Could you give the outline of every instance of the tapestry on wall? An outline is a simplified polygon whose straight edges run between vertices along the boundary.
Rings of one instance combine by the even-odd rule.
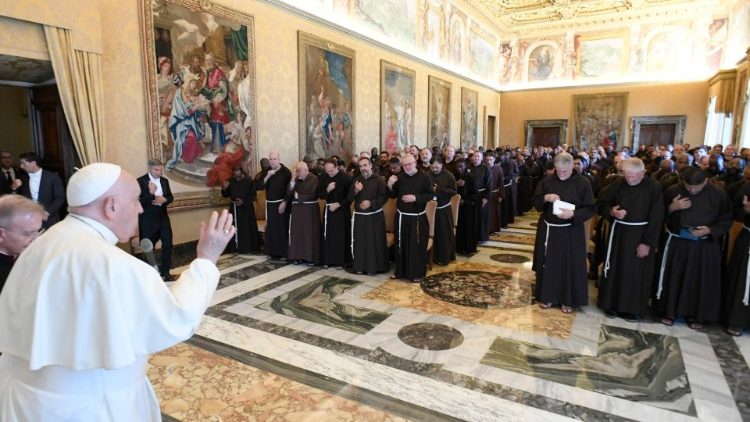
[[[142,52],[147,89],[146,98],[149,156],[162,161],[175,193],[175,202],[171,208],[186,208],[214,205],[219,199],[218,188],[207,191],[207,187],[219,186],[231,176],[233,166],[240,166],[251,177],[257,172],[255,76],[254,21],[252,16],[239,13],[205,1],[189,0],[168,0],[155,5],[150,1],[140,0]]]
[[[573,95],[573,106],[575,134],[574,142],[581,150],[600,145],[606,147],[610,145],[617,150],[624,145],[625,127],[628,93],[604,93],[597,94]]]
[[[300,31],[298,35],[299,73],[300,157],[308,156],[314,159],[330,157],[336,155],[343,159],[350,157],[354,147],[354,62],[355,54],[353,50]]]
[[[468,151],[469,148],[477,146],[477,127],[478,93],[468,88],[462,87],[461,92],[461,142],[460,146],[463,151]]]
[[[415,83],[416,74],[413,70],[401,67],[381,59],[381,150],[386,151],[390,154],[397,150],[402,152],[410,145],[414,144],[414,125]]]
[[[451,94],[451,83],[429,75],[428,98],[428,125],[429,131],[430,147],[437,146],[441,149],[450,144],[450,116]]]

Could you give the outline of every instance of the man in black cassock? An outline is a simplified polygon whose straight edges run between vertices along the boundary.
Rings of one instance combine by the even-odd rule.
[[[518,175],[518,171],[515,162],[505,154],[501,154],[501,166],[504,176],[504,181],[503,186],[505,195],[501,205],[502,209],[501,214],[501,227],[506,229],[509,224],[515,223],[515,215],[516,209],[515,205],[516,201],[516,193],[517,189],[516,184],[516,178]]]
[[[286,257],[288,248],[288,217],[285,203],[288,190],[292,175],[290,170],[280,163],[278,151],[274,150],[269,153],[269,169],[262,180],[262,185],[266,192],[266,224],[264,241],[265,245],[265,253],[272,258]]]
[[[323,166],[324,171],[319,178],[318,197],[325,200],[326,204],[324,211],[320,253],[323,267],[334,266],[340,268],[351,261],[350,251],[351,236],[350,217],[350,203],[348,196],[351,186],[351,178],[344,173],[339,171],[336,163],[328,159]]]
[[[584,223],[594,215],[594,199],[590,183],[581,176],[573,171],[573,157],[567,153],[560,153],[554,157],[555,174],[544,178],[538,183],[534,197],[534,206],[541,214],[534,250],[534,260],[532,269],[536,272],[536,298],[542,309],[550,308],[554,304],[560,304],[563,313],[570,314],[576,308],[588,304],[587,274],[586,267],[586,244]],[[574,211],[562,203],[557,212],[554,205],[558,200],[575,206]]]
[[[466,163],[464,159],[457,159],[454,163],[454,168],[458,175],[456,181],[457,189],[457,193],[461,196],[458,219],[456,230],[456,251],[458,254],[467,255],[477,252],[478,219],[479,215],[476,204],[477,196],[474,180],[472,175],[467,169]]]
[[[501,231],[501,218],[502,202],[505,195],[505,190],[503,187],[504,176],[503,171],[500,165],[495,163],[496,157],[494,152],[490,151],[485,155],[485,163],[490,170],[491,182],[492,187],[489,206],[489,225],[488,227],[489,233],[497,233]]]
[[[387,271],[389,267],[384,214],[382,208],[388,198],[388,194],[385,182],[380,176],[373,174],[371,160],[366,157],[359,159],[359,175],[353,180],[348,198],[349,202],[354,202],[354,214],[352,218],[352,238],[351,242],[352,264],[352,269],[359,274],[366,273],[370,275]]]
[[[450,145],[448,145],[443,148],[442,154],[443,156],[443,166],[444,170],[452,173],[457,178],[457,173],[455,167],[455,163],[456,159],[455,155],[456,153],[455,148]]]
[[[690,328],[701,329],[704,322],[719,321],[721,314],[721,285],[720,278],[722,263],[722,238],[727,232],[732,223],[732,210],[729,197],[723,190],[709,183],[704,172],[697,168],[691,167],[683,169],[680,175],[681,182],[667,189],[664,194],[664,202],[668,207],[665,225],[667,229],[666,241],[662,251],[660,266],[656,308],[662,316],[661,323],[672,325],[676,317],[685,317]]]
[[[656,258],[655,253],[659,243],[665,211],[660,184],[651,177],[646,177],[644,163],[638,158],[632,158],[621,162],[623,176],[608,186],[597,199],[597,206],[603,217],[609,220],[610,224],[603,275],[599,285],[599,305],[606,315],[612,318],[618,316],[630,321],[640,320],[648,308],[651,295]]]
[[[318,177],[310,171],[308,164],[303,161],[295,165],[295,179],[287,197],[287,203],[290,208],[288,260],[293,260],[298,264],[302,262],[313,265],[319,262],[320,234],[320,210],[318,202]]]
[[[734,202],[734,212],[735,220],[743,223],[743,228],[735,241],[731,258],[727,272],[727,293],[725,305],[725,314],[724,318],[727,329],[727,333],[733,336],[741,336],[743,329],[750,328],[750,280],[748,268],[750,255],[750,182],[745,182],[735,197]]]
[[[434,195],[430,178],[427,174],[418,170],[415,158],[407,154],[401,161],[403,172],[400,176],[391,176],[387,182],[391,197],[397,198],[397,212],[395,218],[395,228],[396,242],[395,249],[396,271],[390,278],[404,278],[413,282],[419,282],[426,275],[427,257],[427,244],[429,237],[429,226],[425,210],[427,202],[433,199]]]
[[[433,156],[431,164],[431,171],[430,176],[437,199],[437,206],[435,218],[435,225],[433,242],[433,261],[439,265],[446,265],[451,261],[455,260],[455,241],[453,231],[453,215],[450,202],[452,197],[457,193],[456,188],[456,182],[453,174],[447,171],[443,170],[442,158]]]
[[[222,196],[230,198],[231,202],[229,209],[233,216],[236,229],[234,241],[230,241],[227,247],[230,251],[234,251],[245,254],[258,251],[258,240],[257,221],[253,202],[256,197],[256,190],[254,181],[244,174],[241,167],[237,166],[233,168],[233,177],[227,180],[222,183]]]
[[[489,168],[484,164],[482,152],[476,150],[471,157],[472,164],[469,170],[473,177],[475,185],[474,190],[477,196],[477,210],[478,214],[477,221],[477,242],[482,243],[489,240],[489,235],[490,229],[489,225],[490,221],[490,203],[492,196],[492,177]]]

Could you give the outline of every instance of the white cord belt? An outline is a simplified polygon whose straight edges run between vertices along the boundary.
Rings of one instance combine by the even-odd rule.
[[[615,228],[618,224],[622,224],[630,226],[643,226],[648,224],[648,221],[638,222],[628,222],[617,219],[614,219],[613,223],[610,229],[610,233],[605,263],[604,272],[604,276],[606,279],[608,270],[610,267],[610,258],[612,243],[614,236]]]
[[[744,294],[742,303],[746,306],[748,306],[750,302],[750,247],[748,250],[749,257],[748,258],[748,262],[746,270],[746,280]],[[743,229],[750,232],[750,227],[743,225]]]
[[[384,210],[382,208],[378,209],[378,210],[370,212],[356,212],[356,211],[352,214],[351,225],[351,241],[350,250],[351,248],[352,260],[354,257],[354,238],[355,216],[357,215],[368,216],[373,215],[379,213],[380,213]]]
[[[659,299],[663,288],[663,279],[669,247],[672,238],[679,237],[678,235],[673,233],[667,229],[668,239],[666,243],[664,248],[660,271],[658,287],[657,291],[656,298]]]
[[[279,203],[286,200],[283,197],[282,199],[274,200],[266,200],[264,204],[266,220],[268,220],[268,204],[271,203]]]
[[[513,182],[512,181],[508,183],[503,185],[504,187],[508,187],[512,185]]]
[[[399,217],[399,219],[398,246],[399,254],[401,251],[401,243],[402,221],[402,216],[407,215],[405,216],[416,217],[426,214],[426,210],[419,213],[408,213],[397,210]]]
[[[443,209],[451,205],[451,203],[449,202],[441,206],[436,207],[436,209]]]
[[[292,218],[292,214],[291,211],[289,216],[288,237],[288,244],[291,245],[292,237],[291,239]],[[303,205],[318,204],[318,200],[314,201],[296,202],[292,202],[292,206],[298,204]]]
[[[486,190],[486,188],[480,188],[482,189],[478,189],[477,192],[482,192]]]
[[[549,235],[550,231],[550,227],[567,227],[572,226],[572,223],[558,224],[554,224],[550,223],[545,220],[544,221],[547,227],[546,228],[544,247],[545,246],[544,252],[545,251],[544,255],[545,257],[545,266],[546,264],[546,258],[548,242]]]
[[[491,193],[498,193],[499,191],[499,187],[498,189],[492,190]]]

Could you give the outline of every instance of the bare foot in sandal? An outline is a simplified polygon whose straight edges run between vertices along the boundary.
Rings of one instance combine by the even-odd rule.
[[[674,323],[674,319],[669,317],[662,317],[660,321],[661,323],[667,326],[672,326]]]
[[[539,306],[542,309],[548,309],[552,307],[552,303],[540,303]]]
[[[564,305],[562,306],[561,307],[562,313],[567,314],[572,314],[574,310],[572,309],[574,308],[570,307]]]
[[[742,330],[737,328],[731,327],[727,327],[726,329],[726,333],[732,336],[737,337],[741,336],[742,334]]]

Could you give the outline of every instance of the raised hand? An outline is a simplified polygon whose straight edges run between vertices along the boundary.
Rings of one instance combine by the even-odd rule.
[[[201,222],[200,231],[200,235],[196,249],[197,253],[197,258],[207,259],[215,263],[224,250],[230,239],[234,236],[235,228],[232,224],[233,220],[233,216],[227,210],[223,210],[220,215],[216,211],[212,212],[208,222]]]

